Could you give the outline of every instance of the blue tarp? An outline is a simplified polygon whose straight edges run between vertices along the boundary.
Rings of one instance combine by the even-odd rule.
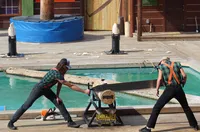
[[[79,40],[83,39],[84,33],[84,24],[83,17],[75,16],[63,16],[55,17],[55,19],[50,21],[40,21],[38,16],[28,17],[21,16],[17,17],[10,18],[10,22],[13,22],[14,24],[15,29],[16,33],[16,37],[17,41],[22,42],[41,43],[46,43],[63,42],[67,42]]]

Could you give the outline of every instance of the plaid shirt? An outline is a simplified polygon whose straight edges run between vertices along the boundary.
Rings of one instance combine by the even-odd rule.
[[[64,76],[59,73],[61,72],[54,70],[50,70],[43,78],[40,83],[40,87],[41,86],[45,88],[50,88],[58,82],[57,79],[62,80],[64,80]]]
[[[163,64],[161,64],[161,66],[160,64],[158,68],[162,71],[163,82],[164,80],[165,85],[168,85],[168,79],[170,72],[169,68]],[[182,68],[181,64],[178,62],[174,62],[174,64],[173,69],[179,81],[181,81],[182,77],[181,73],[180,72],[181,67]],[[178,84],[173,76],[172,77],[171,83],[172,81],[171,85],[177,85]],[[170,65],[171,65],[171,61],[166,61],[165,63],[169,64]]]

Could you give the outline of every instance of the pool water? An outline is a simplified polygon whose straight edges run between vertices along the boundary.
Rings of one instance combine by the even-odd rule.
[[[0,78],[1,82],[0,89],[0,95],[1,99],[0,102],[0,106],[6,106],[6,110],[15,110],[19,108],[24,102],[27,98],[34,85],[39,81],[38,79],[8,75],[0,71]],[[110,80],[115,80],[121,82],[126,82],[144,80],[151,80],[157,78],[157,71],[152,68],[123,68],[119,69],[91,69],[75,70],[71,70],[67,73],[80,76],[86,76],[98,78],[104,78]],[[69,88],[64,86],[61,90],[60,96],[67,108],[84,108],[88,105],[89,99],[87,95],[74,91]],[[120,93],[116,93],[116,98],[117,106],[123,106],[144,105],[151,105],[155,104],[155,100]],[[185,70],[188,75],[188,81],[184,88],[184,91],[189,94],[198,95],[200,96],[200,91],[198,88],[198,82],[200,82],[200,74],[197,72],[189,68],[185,68]],[[49,100],[43,96],[37,100],[30,109],[47,109],[54,106]],[[87,86],[80,85],[80,87],[86,89]],[[51,89],[54,91],[57,91],[55,86]]]
[[[0,75],[1,84],[0,87],[0,95],[1,99],[0,102],[0,106],[6,106],[6,110],[15,110],[19,108],[24,102],[27,98],[30,92],[34,86],[39,81],[38,79],[23,77],[15,76],[11,75],[7,75],[1,72]],[[85,95],[85,94],[74,91],[69,88],[64,86],[61,90],[60,95],[60,96],[64,103],[67,108],[85,108],[88,104],[89,100],[89,96]],[[121,93],[116,93],[116,101],[118,106],[123,106],[144,105],[150,105],[155,104],[155,100],[125,94]],[[34,103],[30,109],[47,109],[55,106],[46,98],[47,97],[42,96]],[[55,85],[52,89],[55,93],[56,91],[56,86]],[[88,87],[81,85],[79,86],[84,89]]]
[[[97,78],[104,78],[108,80],[115,80],[121,82],[128,82],[135,81],[150,80],[157,79],[158,74],[156,69],[150,68],[119,68],[117,69],[97,69],[99,70],[93,69],[74,70],[69,71],[68,75],[69,74],[71,74],[81,76],[87,76]],[[200,73],[188,67],[184,67],[184,71],[186,72],[187,76],[187,82],[184,87],[184,89],[185,93],[195,95],[200,96],[200,89],[199,85],[200,81]],[[161,88],[164,89],[164,88],[165,87]]]

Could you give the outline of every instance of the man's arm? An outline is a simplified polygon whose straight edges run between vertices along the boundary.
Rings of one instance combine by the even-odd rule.
[[[62,85],[60,82],[58,82],[57,87],[57,91],[56,96],[57,96],[56,100],[59,105],[60,101],[61,103],[62,101],[59,96]]]
[[[70,88],[75,91],[81,92],[87,94],[89,94],[89,90],[87,88],[86,90],[82,89],[76,85],[68,82],[64,80],[58,80],[60,83],[64,85],[69,87]]]
[[[58,98],[59,96],[62,85],[60,82],[58,82],[57,87],[57,93],[56,94]]]
[[[180,70],[180,71],[182,75],[183,79],[182,81],[181,79],[181,82],[183,85],[184,86],[187,80],[187,76],[182,67]]]
[[[162,79],[162,72],[159,68],[158,71],[159,72],[158,75],[156,87],[156,91],[158,92],[156,94],[158,97],[159,93],[159,89],[161,85]]]

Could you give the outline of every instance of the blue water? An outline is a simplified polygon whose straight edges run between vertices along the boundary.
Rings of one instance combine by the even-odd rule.
[[[0,89],[0,106],[6,106],[6,110],[15,110],[21,106],[24,102],[28,96],[34,85],[39,81],[38,79],[8,75],[7,75],[0,71],[0,78],[1,82]],[[99,78],[104,78],[110,80],[115,80],[121,82],[127,82],[143,80],[151,80],[157,78],[157,71],[151,68],[122,68],[120,69],[91,69],[75,70],[71,70],[67,73],[69,74]],[[60,96],[64,102],[67,108],[84,108],[88,105],[89,98],[87,95],[74,91],[64,86],[61,90]],[[151,105],[155,104],[155,100],[143,98],[141,97],[135,96],[119,93],[117,93],[117,106],[123,106],[146,105]],[[184,90],[187,94],[191,94],[200,96],[200,90],[198,84],[200,81],[200,74],[197,72],[189,68],[184,68],[188,76],[188,80],[184,88]],[[42,97],[37,100],[30,109],[38,109],[49,108],[54,106],[49,100],[42,96]],[[80,87],[86,89],[86,86],[80,85]],[[53,91],[56,91],[56,87],[52,87]]]
[[[157,79],[157,75],[158,75],[157,71],[152,68],[120,68],[118,69],[97,69],[99,70],[93,69],[74,70],[72,70],[67,73],[70,74],[81,76],[87,76],[97,78],[104,78],[110,80],[115,80],[121,82],[127,82],[145,80],[150,80]],[[188,94],[196,95],[200,96],[200,85],[199,87],[200,79],[200,73],[188,67],[184,67],[184,70],[187,74],[187,82],[184,87],[184,91]]]

